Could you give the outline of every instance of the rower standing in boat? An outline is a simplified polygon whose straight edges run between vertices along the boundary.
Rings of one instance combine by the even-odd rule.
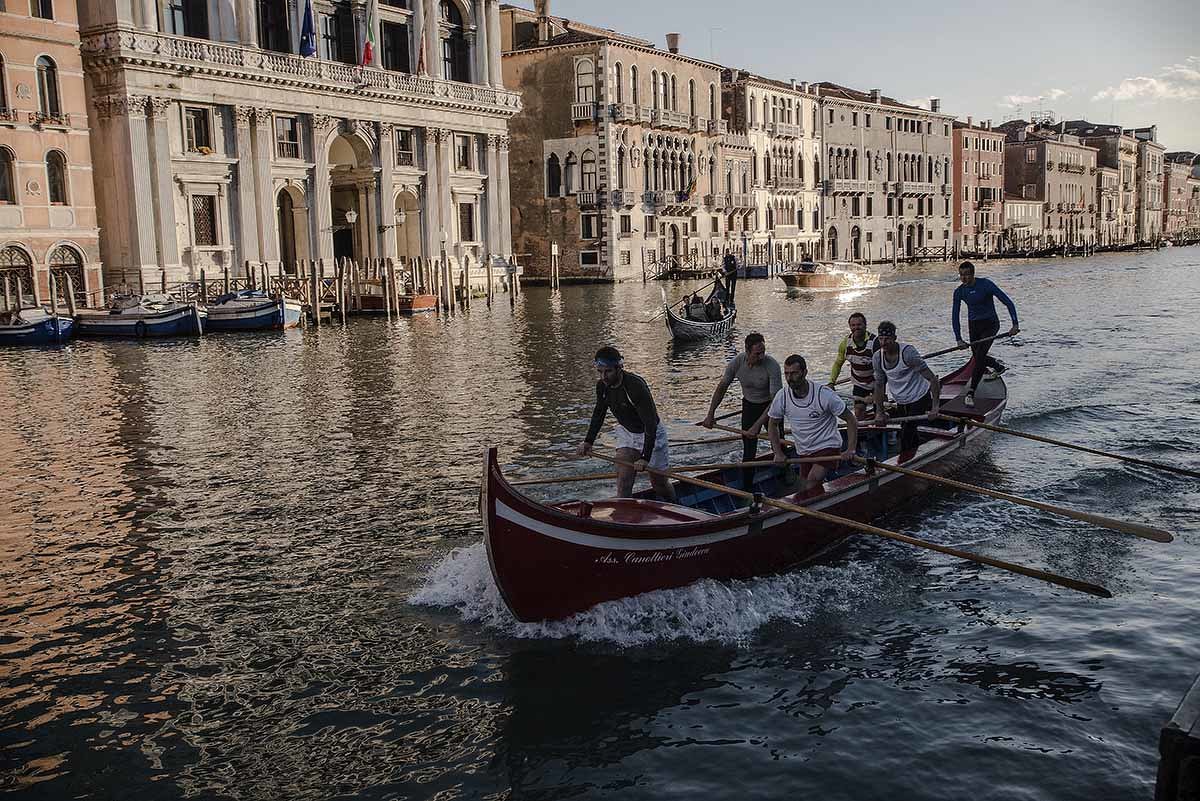
[[[830,388],[808,380],[806,360],[801,356],[794,354],[785,359],[784,372],[787,386],[780,389],[773,398],[768,411],[770,441],[776,464],[784,463],[787,457],[782,444],[782,421],[787,420],[795,450],[800,457],[830,457],[829,462],[835,465],[839,461],[848,461],[854,456],[857,445],[857,420],[840,397]],[[806,463],[800,465],[800,475],[803,482],[801,491],[823,484],[828,469],[826,463]],[[838,417],[847,423],[846,448],[842,448],[842,438],[837,425]]]
[[[993,340],[999,331],[999,320],[995,307],[994,299],[998,299],[1006,306],[1012,322],[1009,337],[1019,333],[1018,319],[1015,303],[989,279],[976,277],[973,263],[966,261],[959,266],[960,284],[953,293],[952,327],[959,348],[971,348],[974,360],[973,372],[968,390],[963,400],[968,408],[974,408],[974,394],[986,369],[990,367],[998,374],[1006,369],[1002,363],[987,355]],[[963,302],[967,307],[969,343],[962,339],[959,316],[960,306]]]
[[[877,426],[885,425],[887,418],[884,409],[884,394],[886,389],[896,404],[896,417],[910,417],[928,413],[932,416],[939,413],[940,401],[940,382],[914,346],[897,342],[896,326],[890,320],[879,323],[877,338],[880,347],[872,356],[875,383],[874,398]],[[903,453],[914,449],[919,445],[917,420],[907,420],[901,424],[900,449]]]
[[[715,424],[715,414],[732,382],[738,379],[742,392],[741,429],[747,433],[743,437],[743,461],[753,460],[757,453],[758,434],[766,420],[767,409],[782,386],[781,369],[777,361],[767,355],[764,337],[759,333],[751,333],[745,337],[745,351],[728,362],[723,376],[714,391],[708,413],[700,425],[711,429]],[[753,475],[753,469],[744,469],[743,474],[743,487],[749,490]]]
[[[619,497],[632,497],[635,472],[642,472],[649,466],[659,470],[667,470],[669,450],[667,430],[660,420],[648,385],[640,376],[623,370],[623,357],[615,347],[605,346],[597,351],[594,363],[599,379],[596,386],[596,402],[585,441],[578,448],[579,455],[584,456],[590,452],[607,413],[610,409],[617,421],[614,431],[617,458],[634,466],[617,465],[617,491]],[[651,483],[659,497],[670,502],[676,502],[675,490],[666,476],[650,474]]]
[[[736,257],[731,253],[727,253],[724,257],[722,270],[727,289],[727,305],[731,306],[735,306],[735,297],[738,267]]]
[[[834,390],[844,364],[849,361],[852,384],[853,406],[855,416],[860,420],[865,417],[867,410],[867,399],[872,398],[874,393],[874,375],[872,356],[879,347],[879,343],[875,335],[867,330],[867,319],[861,312],[855,312],[848,317],[849,334],[840,343],[837,356],[834,363],[828,387]]]

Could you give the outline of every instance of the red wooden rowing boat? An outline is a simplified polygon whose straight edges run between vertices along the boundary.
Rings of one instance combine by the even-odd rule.
[[[726,579],[746,578],[777,572],[812,562],[853,532],[849,529],[764,505],[757,509],[739,508],[732,496],[684,483],[676,484],[677,505],[656,501],[648,490],[635,497],[545,504],[524,496],[506,480],[499,465],[495,447],[485,457],[481,505],[489,564],[502,598],[519,621],[562,619],[602,602],[656,590],[682,586],[703,578]],[[881,470],[868,474],[861,468],[844,464],[820,492],[799,496],[781,483],[778,468],[759,467],[753,480],[757,492],[857,521],[869,521],[928,488],[925,480]],[[940,476],[956,472],[977,455],[990,432],[973,426],[939,427],[933,423],[921,429],[924,441],[913,451],[898,454],[884,431],[860,439],[881,460]],[[947,413],[997,424],[1007,404],[1007,388],[999,376],[980,384],[972,410],[960,402],[972,367],[970,363],[942,380],[942,409]],[[740,467],[702,475],[706,480],[741,487]]]

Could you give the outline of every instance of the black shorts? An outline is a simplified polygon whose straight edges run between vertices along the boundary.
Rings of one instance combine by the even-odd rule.
[[[873,389],[865,389],[856,385],[852,387],[852,395],[856,398],[860,398],[869,399],[873,397],[874,391]]]

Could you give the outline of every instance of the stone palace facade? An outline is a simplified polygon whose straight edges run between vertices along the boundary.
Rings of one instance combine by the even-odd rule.
[[[304,2],[212,0],[94,0],[81,7],[82,54],[89,93],[105,266],[111,281],[196,279],[203,268],[211,276],[248,261],[292,271],[300,259],[436,258],[444,252],[458,266],[478,267],[487,256],[511,254],[507,121],[520,109],[519,95],[502,89],[497,0],[380,0],[376,15],[365,0],[314,0],[317,54],[301,57]],[[376,43],[373,64],[358,66],[368,36]]]

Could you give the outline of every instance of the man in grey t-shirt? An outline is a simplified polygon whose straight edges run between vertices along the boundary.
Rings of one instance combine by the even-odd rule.
[[[782,371],[778,362],[767,355],[764,337],[758,333],[751,333],[745,337],[745,351],[738,355],[727,364],[724,374],[714,391],[707,415],[700,425],[711,429],[715,423],[715,414],[729,387],[735,379],[740,383],[743,397],[742,402],[741,428],[748,435],[743,438],[743,462],[754,459],[757,452],[758,433],[766,421],[767,411],[773,398],[782,386]],[[743,486],[748,488],[752,475],[752,470],[743,470]]]

